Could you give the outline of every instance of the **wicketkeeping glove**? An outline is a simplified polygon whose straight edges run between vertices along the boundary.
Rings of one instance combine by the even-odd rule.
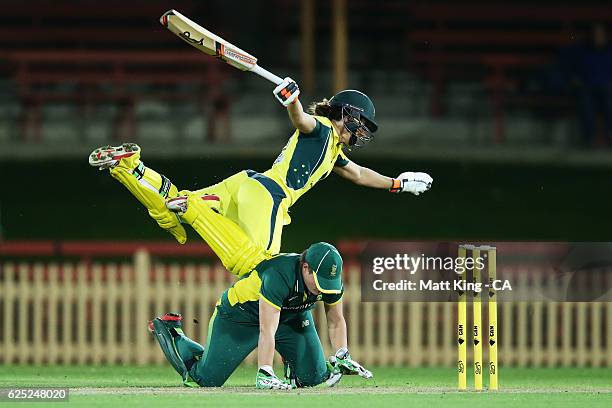
[[[393,179],[393,184],[389,191],[394,193],[409,192],[417,196],[422,193],[430,189],[434,179],[426,173],[418,172],[403,172],[395,179]]]
[[[345,375],[358,375],[366,379],[369,379],[373,377],[373,374],[351,358],[347,348],[342,348],[337,351],[335,355],[330,358],[330,360],[341,373]],[[335,365],[333,361],[335,357]]]
[[[288,390],[292,388],[292,385],[279,379],[274,373],[272,367],[268,366],[263,366],[259,368],[256,378],[256,389],[269,389]]]
[[[295,101],[298,97],[300,93],[299,87],[296,82],[291,79],[292,78],[287,77],[274,89],[273,93],[278,100],[282,104],[286,107]]]
[[[326,385],[330,387],[335,387],[340,381],[343,375],[340,369],[337,365],[337,361],[335,356],[330,356],[329,361],[326,363],[328,371],[328,377],[326,381]]]

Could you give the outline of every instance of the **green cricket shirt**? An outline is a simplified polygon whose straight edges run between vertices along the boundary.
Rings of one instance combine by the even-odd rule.
[[[221,308],[229,308],[234,311],[240,310],[242,315],[250,317],[250,320],[259,321],[259,302],[260,298],[281,311],[281,321],[292,318],[294,314],[313,309],[317,301],[322,301],[329,305],[337,304],[341,299],[343,294],[325,294],[313,295],[307,289],[303,280],[300,264],[300,254],[288,253],[290,254],[280,254],[257,265],[254,270],[240,279],[222,295],[220,302]]]

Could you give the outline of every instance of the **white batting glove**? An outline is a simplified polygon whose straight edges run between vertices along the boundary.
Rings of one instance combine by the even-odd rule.
[[[274,90],[273,93],[277,99],[283,106],[287,107],[297,99],[300,93],[297,83],[287,76]]]
[[[393,179],[393,184],[389,191],[394,193],[409,192],[417,196],[422,193],[430,189],[434,179],[426,173],[418,172],[405,172],[398,175],[397,179]]]

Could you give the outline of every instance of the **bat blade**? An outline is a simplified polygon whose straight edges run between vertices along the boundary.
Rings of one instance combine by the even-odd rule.
[[[177,11],[173,9],[163,14],[160,19],[160,23],[187,43],[204,53],[219,58],[230,65],[244,71],[252,71],[257,65],[257,58],[202,27]]]

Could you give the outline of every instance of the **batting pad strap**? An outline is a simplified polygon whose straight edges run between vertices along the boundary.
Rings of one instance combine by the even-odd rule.
[[[159,190],[159,193],[163,198],[167,198],[172,185],[171,181],[165,176],[161,174],[160,173],[161,179],[161,186]]]
[[[132,173],[137,180],[139,180],[143,178],[145,172],[145,168],[144,163],[140,162],[139,163],[136,168],[135,167],[132,171]]]
[[[392,179],[392,185],[389,191],[393,193],[398,193],[402,191],[402,181],[399,179]]]

